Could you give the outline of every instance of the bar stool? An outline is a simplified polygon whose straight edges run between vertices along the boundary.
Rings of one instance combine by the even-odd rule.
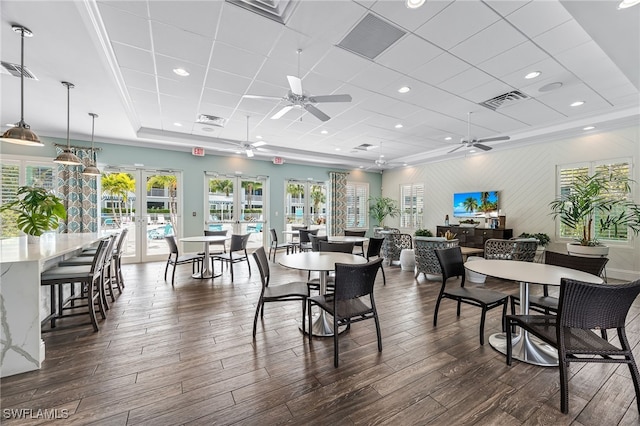
[[[49,286],[51,290],[51,314],[41,322],[51,321],[51,328],[56,328],[56,320],[60,318],[89,314],[90,322],[95,332],[99,331],[95,309],[96,304],[102,317],[106,320],[106,314],[99,288],[101,284],[106,257],[108,253],[109,245],[114,239],[102,239],[99,244],[91,265],[63,266],[58,266],[41,273],[41,285]],[[64,284],[69,284],[71,289],[69,297],[65,299],[64,294]],[[80,293],[76,295],[74,289],[76,283],[81,284]],[[86,307],[88,312],[75,312],[79,309]],[[85,304],[76,303],[83,300]]]

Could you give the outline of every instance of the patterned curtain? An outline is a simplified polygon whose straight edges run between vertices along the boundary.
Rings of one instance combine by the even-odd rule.
[[[67,212],[67,219],[59,225],[58,232],[65,233],[84,233],[97,232],[98,228],[97,181],[98,177],[82,175],[83,168],[90,163],[91,150],[77,149],[73,152],[83,161],[83,166],[72,166],[58,165],[57,174],[58,194],[63,199]],[[56,146],[56,155],[60,154],[64,150]]]
[[[330,172],[329,175],[330,179],[329,192],[329,200],[328,235],[334,236],[339,235],[343,235],[346,224],[347,197],[347,193],[346,189],[348,172]]]

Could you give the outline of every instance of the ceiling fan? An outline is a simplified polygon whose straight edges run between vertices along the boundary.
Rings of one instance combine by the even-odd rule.
[[[508,140],[511,138],[508,136],[503,136],[488,138],[482,138],[478,139],[470,136],[470,118],[471,112],[467,112],[468,117],[467,122],[467,137],[461,139],[461,144],[447,153],[451,153],[459,149],[464,147],[471,148],[475,147],[485,151],[491,150],[493,148],[482,143]]]
[[[374,165],[381,169],[386,168],[392,168],[397,166],[399,164],[390,162],[389,161],[385,159],[385,155],[382,151],[382,142],[381,142],[379,147],[380,151],[380,153],[379,157],[375,160],[374,161]],[[368,169],[371,167],[367,168]]]
[[[257,99],[270,99],[288,102],[285,106],[273,115],[270,119],[279,119],[292,109],[296,108],[303,109],[307,111],[323,122],[330,120],[329,116],[317,108],[314,104],[332,102],[351,102],[352,98],[349,94],[326,95],[316,96],[305,94],[302,88],[302,81],[299,77],[287,75],[287,77],[290,89],[285,97],[279,97],[247,94],[243,95],[244,98]],[[300,74],[299,70],[300,66],[300,55],[302,51],[298,48],[298,75]]]

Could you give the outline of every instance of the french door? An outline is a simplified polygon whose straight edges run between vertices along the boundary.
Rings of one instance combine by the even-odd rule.
[[[266,194],[267,184],[267,178],[263,176],[242,176],[213,173],[205,173],[205,190],[207,191],[205,209],[205,229],[214,230],[226,230],[228,235],[235,234],[251,234],[247,248],[254,249],[266,244],[265,230],[267,221],[264,213],[268,211],[267,204],[268,198]]]
[[[123,255],[123,260],[128,263],[132,263],[165,260],[169,251],[163,236],[174,235],[181,237],[182,224],[181,173],[173,171],[109,167],[104,170],[101,179],[102,203],[102,228],[129,228]]]
[[[326,221],[327,213],[326,209],[327,195],[327,187],[325,182],[301,181],[289,180],[285,182],[285,201],[286,205],[285,224],[285,229],[290,230],[293,225],[306,225],[310,229],[320,228],[323,231],[326,227]]]

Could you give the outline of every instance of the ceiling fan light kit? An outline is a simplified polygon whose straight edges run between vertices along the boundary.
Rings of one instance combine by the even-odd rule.
[[[67,165],[81,165],[82,163],[80,159],[72,152],[70,144],[70,89],[75,87],[72,83],[66,82],[62,82],[63,85],[67,87],[67,146],[53,161],[60,164]]]
[[[488,151],[493,148],[482,143],[510,140],[510,136],[503,136],[487,138],[482,138],[478,139],[470,137],[470,118],[471,112],[467,112],[467,137],[462,139],[459,146],[447,152],[448,153],[452,153],[464,147],[471,148],[476,148],[480,149],[484,151]]]
[[[20,67],[21,91],[20,100],[21,106],[20,117],[20,121],[3,133],[1,137],[2,141],[15,144],[30,146],[37,146],[41,147],[45,145],[40,141],[38,136],[31,130],[29,125],[24,120],[24,37],[33,37],[33,33],[25,27],[17,25],[13,25],[11,29],[15,32],[20,33],[21,37],[21,63]]]

